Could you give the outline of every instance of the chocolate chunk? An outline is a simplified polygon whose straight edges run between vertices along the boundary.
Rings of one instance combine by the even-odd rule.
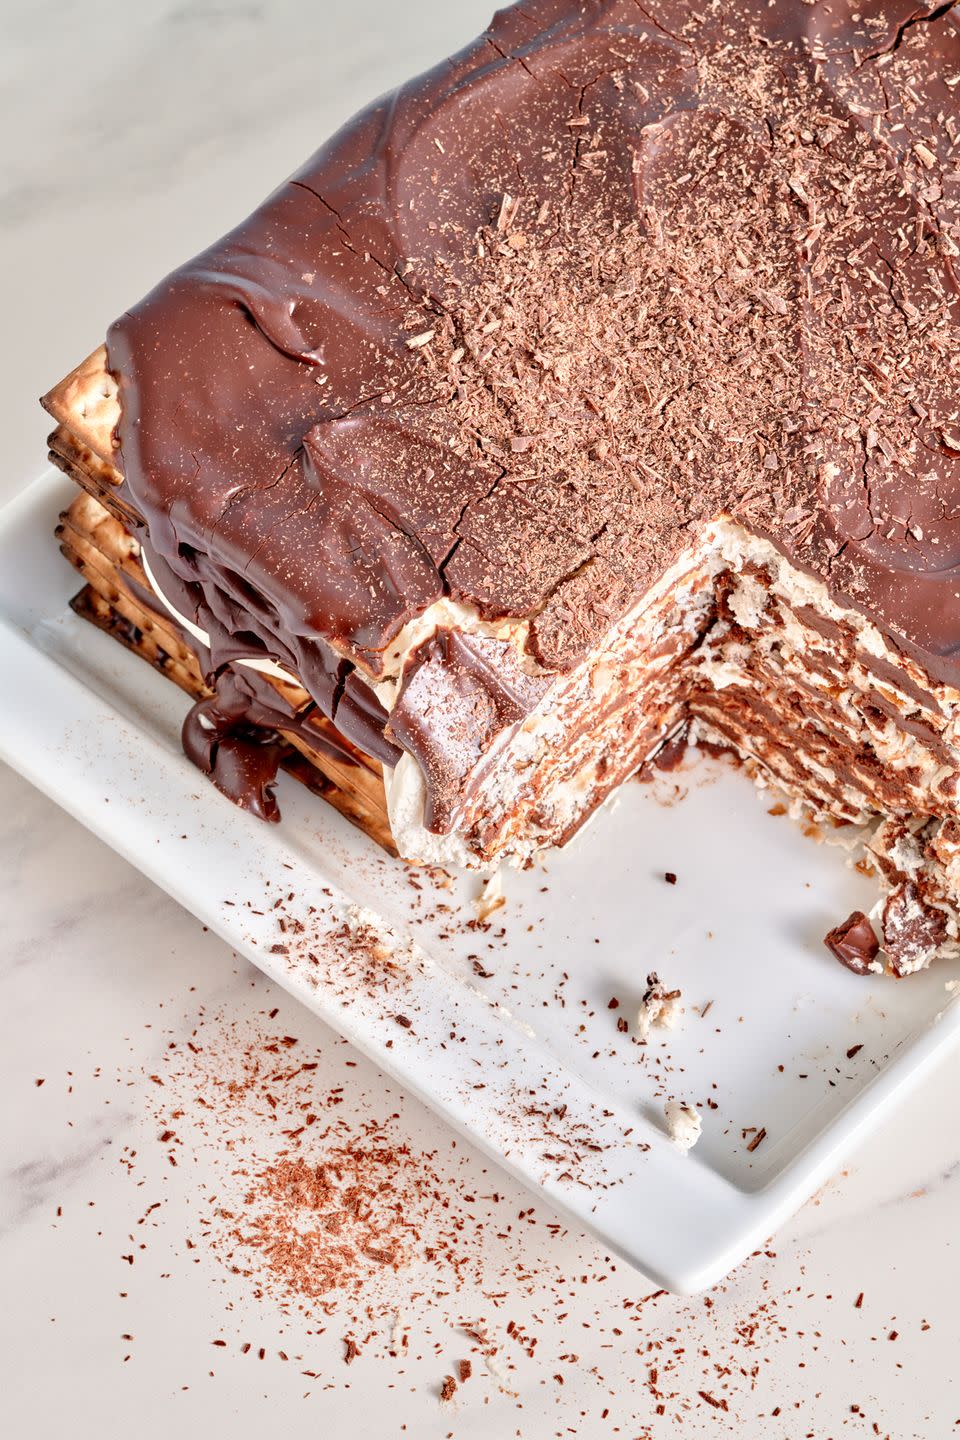
[[[183,722],[182,743],[187,757],[210,777],[219,790],[236,804],[261,819],[277,822],[280,814],[274,791],[280,765],[287,750],[274,731],[252,723],[247,719],[248,709],[256,708],[239,687],[226,686],[211,699],[199,701],[192,706]]]
[[[824,937],[824,943],[841,963],[856,974],[863,975],[875,972],[880,968],[876,958],[880,948],[879,941],[867,916],[861,911],[854,911],[843,923],[832,930]]]

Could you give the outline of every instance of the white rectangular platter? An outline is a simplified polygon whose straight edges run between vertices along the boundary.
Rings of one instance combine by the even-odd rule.
[[[699,758],[649,784],[630,783],[567,850],[524,874],[505,874],[506,905],[477,926],[474,877],[448,883],[391,861],[317,798],[286,776],[280,782],[281,826],[263,825],[230,805],[183,759],[178,738],[187,698],[161,676],[68,610],[79,579],[58,553],[52,530],[73,488],[51,471],[0,513],[0,665],[6,684],[0,711],[0,755],[554,1207],[665,1288],[690,1294],[715,1282],[768,1236],[841,1162],[853,1144],[960,1036],[959,964],[947,964],[905,981],[856,977],[836,963],[821,944],[824,932],[856,906],[868,909],[875,891],[838,850],[810,840],[732,767]],[[397,954],[374,973],[335,932],[353,904],[375,912]],[[638,1038],[635,1012],[650,970],[681,992],[684,1011],[677,1028]],[[673,1097],[699,1105],[705,1129],[697,1148],[685,1156],[665,1136],[662,1104]]]

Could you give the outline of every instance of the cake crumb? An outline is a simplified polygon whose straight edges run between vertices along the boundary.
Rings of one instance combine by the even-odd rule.
[[[506,904],[506,898],[503,893],[501,872],[498,870],[487,879],[473,902],[478,921],[482,924],[494,913]]]
[[[883,966],[877,958],[880,947],[877,937],[869,918],[860,910],[852,912],[844,922],[833,929],[824,937],[824,943],[839,961],[854,973],[860,975],[883,972]]]
[[[671,1140],[681,1151],[688,1152],[698,1141],[702,1132],[702,1119],[696,1107],[680,1101],[670,1101],[665,1104],[664,1109],[667,1130]]]
[[[674,1028],[682,1011],[681,1001],[682,995],[679,989],[667,991],[662,984],[656,972],[651,972],[647,978],[647,988],[642,998],[637,1017],[637,1026],[641,1039],[646,1040],[652,1028]]]

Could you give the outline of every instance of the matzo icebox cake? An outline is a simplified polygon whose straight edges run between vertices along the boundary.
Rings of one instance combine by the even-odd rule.
[[[826,938],[853,970],[917,971],[960,940],[960,21],[953,5],[899,0],[523,0],[463,52],[361,112],[232,232],[169,276],[113,324],[103,345],[47,395],[53,460],[81,486],[59,529],[63,550],[85,579],[74,608],[164,671],[193,697],[183,728],[184,751],[232,800],[275,821],[274,781],[282,765],[408,861],[489,869],[565,844],[610,794],[669,743],[699,741],[728,749],[831,837],[862,846],[882,892],[871,915],[855,912]]]

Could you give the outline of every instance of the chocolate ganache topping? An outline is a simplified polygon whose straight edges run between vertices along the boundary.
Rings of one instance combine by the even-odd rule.
[[[517,721],[544,691],[536,675],[571,669],[717,515],[733,516],[870,618],[936,677],[960,685],[960,30],[954,6],[906,0],[529,0],[499,13],[475,45],[361,113],[233,232],[171,275],[110,329],[107,354],[120,388],[119,465],[147,528],[147,557],[171,602],[209,634],[212,671],[243,653],[287,665],[347,738],[390,764],[409,747],[429,772],[427,722],[410,697],[461,687],[488,729]],[[527,620],[530,675],[505,681],[478,636],[420,644],[410,657],[392,727],[371,688],[403,626],[445,596],[486,621]],[[447,739],[478,754],[479,739]]]

